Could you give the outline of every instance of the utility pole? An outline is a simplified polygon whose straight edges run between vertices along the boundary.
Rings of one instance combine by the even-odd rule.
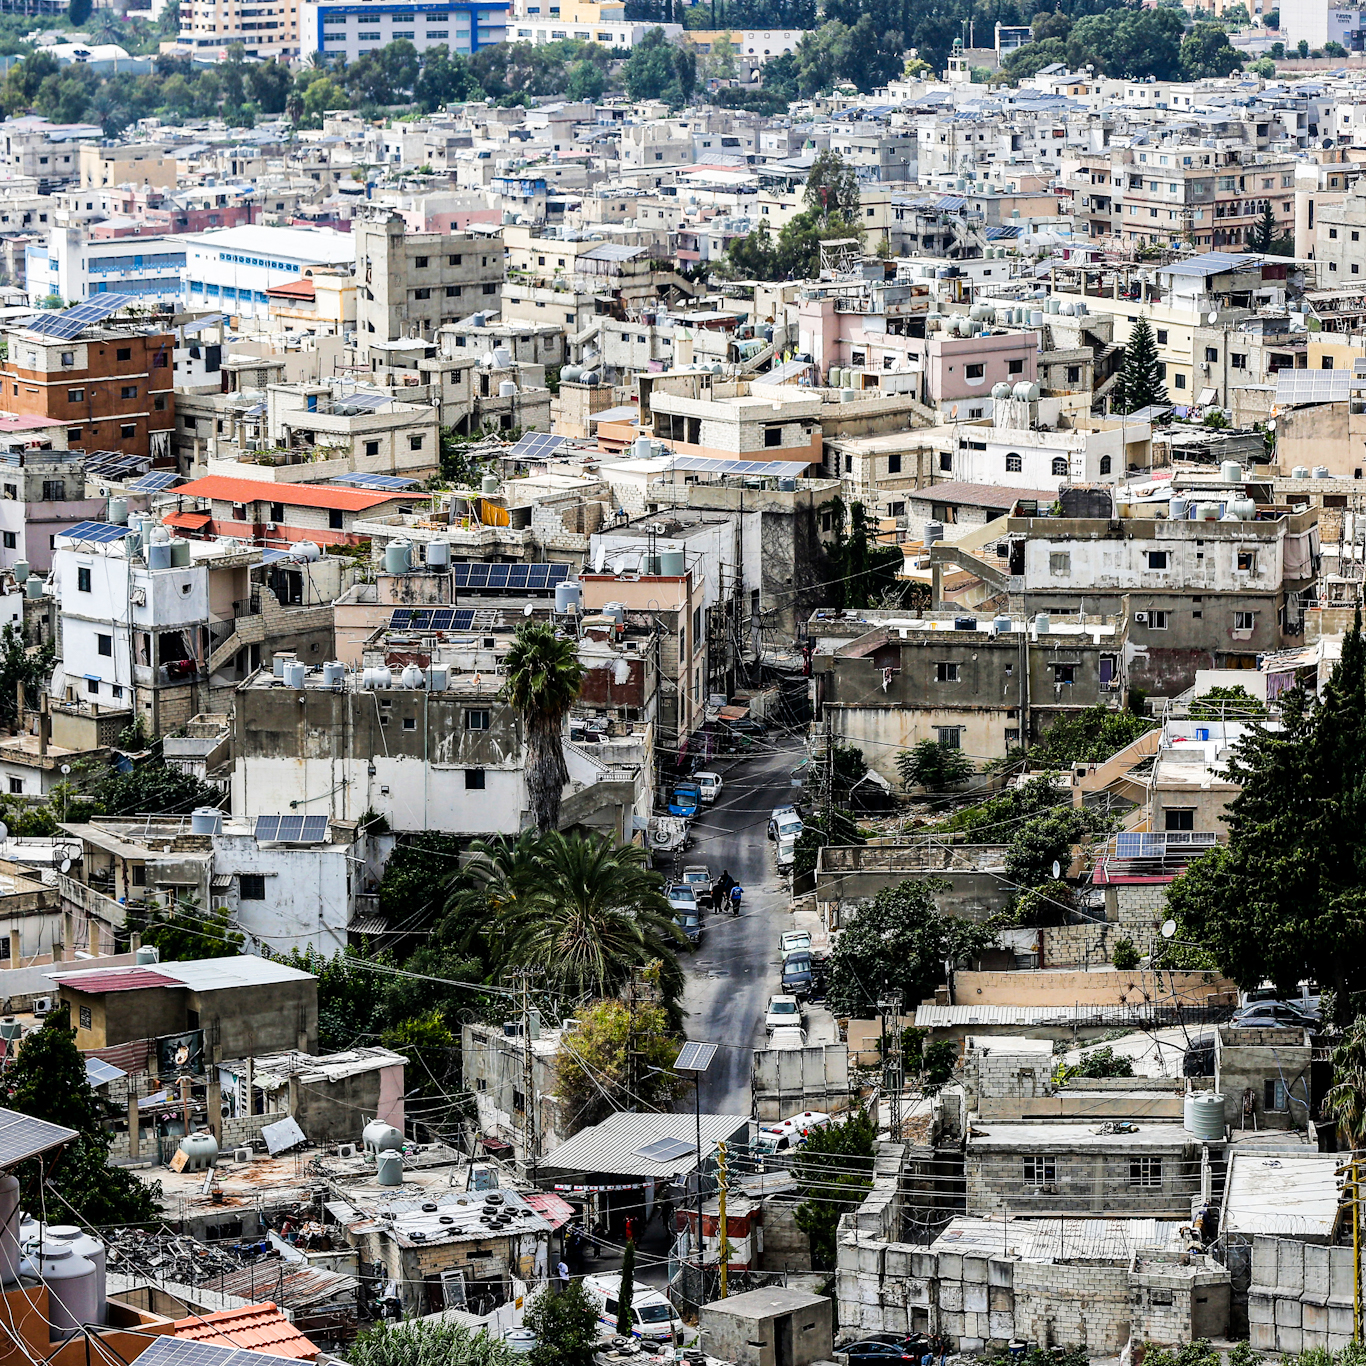
[[[534,1184],[537,1172],[538,1140],[537,1129],[537,1100],[535,1092],[534,1061],[532,1041],[532,1015],[530,1002],[529,975],[525,970],[520,973],[522,989],[521,1030],[523,1053],[524,1159],[526,1163],[530,1179]]]
[[[640,1081],[639,1052],[636,1046],[637,980],[634,969],[628,979],[626,991],[627,1025],[626,1053],[627,1057],[627,1087],[626,1108],[633,1108],[640,1093]]]
[[[826,760],[825,787],[826,831],[827,839],[831,838],[834,801],[834,778],[835,772],[833,726],[833,715],[827,702],[825,708],[825,738]]]
[[[721,1141],[717,1144],[718,1182],[718,1256],[719,1278],[719,1298],[726,1299],[728,1292],[728,1272],[727,1267],[729,1251],[727,1236],[727,1224],[726,1207],[728,1174],[727,1169],[727,1142]]]

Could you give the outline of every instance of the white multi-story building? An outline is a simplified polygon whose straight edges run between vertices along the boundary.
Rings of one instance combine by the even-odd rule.
[[[236,227],[185,236],[182,298],[191,307],[221,308],[224,315],[256,320],[264,328],[269,318],[268,289],[308,277],[315,268],[355,264],[355,244],[351,235],[330,229],[268,227],[255,225]]]
[[[680,25],[664,25],[614,20],[594,20],[591,24],[568,22],[556,17],[545,19],[532,16],[515,20],[508,32],[508,41],[527,42],[539,44],[568,39],[593,42],[610,49],[627,50],[638,43],[651,28],[662,27],[669,36],[676,36],[683,31]]]
[[[225,55],[230,44],[241,43],[246,56],[263,59],[299,56],[299,0],[181,0],[179,7],[180,29],[176,45],[182,49],[192,49],[202,57]]]
[[[398,3],[381,3],[377,0],[309,0],[301,5],[300,40],[303,53],[319,52],[330,58],[343,57],[349,62],[398,40],[410,41],[420,52],[437,46],[465,56],[508,39],[510,7],[506,0],[402,0]]]
[[[72,303],[83,301],[95,293],[113,292],[136,295],[154,302],[174,302],[180,298],[185,256],[184,243],[178,238],[163,236],[136,237],[90,240],[82,227],[52,227],[46,244],[37,241],[26,246],[26,287],[30,300],[36,303],[52,295]]]

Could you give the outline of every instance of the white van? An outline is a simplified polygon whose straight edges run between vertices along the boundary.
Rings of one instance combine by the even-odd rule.
[[[682,1342],[686,1328],[670,1301],[656,1289],[636,1281],[633,1285],[631,1308],[632,1336],[655,1342]],[[583,1278],[583,1287],[598,1308],[599,1322],[615,1334],[618,1320],[621,1275],[610,1272]]]
[[[776,1123],[760,1127],[754,1143],[755,1152],[760,1158],[782,1154],[804,1145],[810,1132],[831,1125],[832,1119],[828,1113],[805,1111]]]

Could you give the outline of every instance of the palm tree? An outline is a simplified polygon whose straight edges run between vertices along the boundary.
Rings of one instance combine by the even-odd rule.
[[[675,951],[687,938],[672,919],[660,876],[648,866],[648,853],[636,845],[616,846],[608,838],[551,832],[539,838],[535,860],[537,872],[505,906],[501,916],[510,962],[541,969],[554,987],[572,994],[603,996],[615,993],[635,968],[661,963],[660,985],[670,1003],[682,992],[682,977]]]
[[[522,714],[526,730],[526,777],[529,801],[538,832],[544,833],[557,829],[563,789],[568,779],[562,740],[563,723],[579,694],[583,673],[574,640],[559,637],[549,624],[529,621],[520,628],[505,661],[507,680],[503,691],[507,701]]]
[[[1325,1097],[1323,1111],[1336,1122],[1341,1140],[1354,1150],[1366,1147],[1366,1018],[1357,1018],[1346,1030],[1332,1056],[1334,1084]]]
[[[435,941],[480,955],[491,972],[504,959],[504,930],[513,922],[514,914],[544,883],[537,857],[541,838],[535,831],[524,831],[514,841],[504,837],[471,843],[469,861],[450,879],[445,904],[445,916],[435,932]]]

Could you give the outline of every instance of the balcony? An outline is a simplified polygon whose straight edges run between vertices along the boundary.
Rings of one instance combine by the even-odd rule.
[[[127,918],[125,906],[111,897],[66,875],[58,874],[59,894],[64,908],[83,913],[86,917],[116,928],[124,926]]]

